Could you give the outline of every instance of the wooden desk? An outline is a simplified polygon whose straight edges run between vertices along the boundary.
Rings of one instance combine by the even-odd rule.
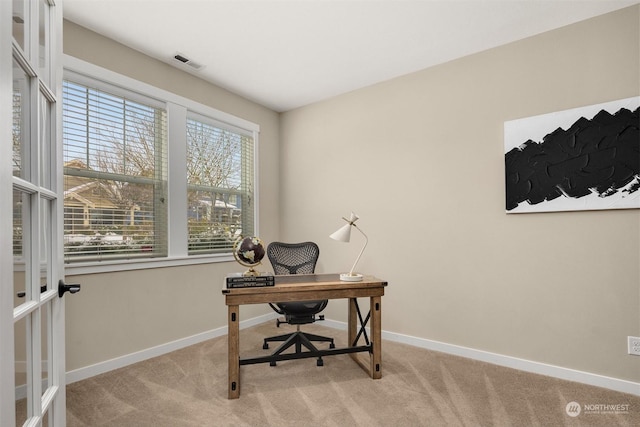
[[[238,398],[240,394],[240,364],[261,363],[273,360],[268,357],[263,358],[243,359],[239,358],[239,305],[252,304],[349,298],[348,317],[348,337],[349,347],[321,350],[322,355],[349,354],[374,379],[381,379],[381,298],[384,294],[384,289],[388,283],[371,276],[365,276],[362,282],[341,282],[338,274],[320,274],[316,275],[301,275],[275,276],[275,286],[223,289],[225,303],[228,307],[228,399]],[[363,320],[357,301],[358,297],[370,297],[370,313]],[[278,356],[278,360],[284,360],[307,357],[303,354],[301,355],[283,354]],[[357,353],[365,351],[369,353],[369,361],[363,361]],[[370,319],[371,342],[364,327]],[[365,340],[365,345],[357,345],[361,337]]]

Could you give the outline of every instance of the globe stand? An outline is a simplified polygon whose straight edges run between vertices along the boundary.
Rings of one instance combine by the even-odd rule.
[[[252,267],[243,273],[243,276],[248,277],[254,277],[259,276],[262,274],[259,272]],[[243,264],[239,261],[238,262],[242,265],[247,266],[249,265]]]

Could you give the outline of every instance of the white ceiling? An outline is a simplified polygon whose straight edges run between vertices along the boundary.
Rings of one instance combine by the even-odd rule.
[[[204,79],[277,111],[285,111],[438,64],[638,3],[640,0],[446,0],[358,0],[298,0],[294,1],[254,0],[64,0],[65,18],[155,58],[187,70]],[[178,52],[204,67],[196,71],[175,61],[173,57]]]

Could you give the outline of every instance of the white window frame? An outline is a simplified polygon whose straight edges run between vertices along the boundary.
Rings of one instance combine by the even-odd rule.
[[[64,79],[68,77],[72,80],[76,73],[94,79],[159,100],[166,103],[168,134],[168,145],[167,149],[168,163],[168,256],[164,257],[129,260],[96,261],[65,264],[66,275],[83,274],[209,263],[234,261],[232,253],[216,254],[188,255],[186,160],[186,119],[190,111],[233,127],[239,128],[252,133],[254,141],[254,193],[253,198],[254,234],[259,236],[259,196],[258,153],[260,128],[257,124],[192,100],[114,72],[68,55],[63,55]]]

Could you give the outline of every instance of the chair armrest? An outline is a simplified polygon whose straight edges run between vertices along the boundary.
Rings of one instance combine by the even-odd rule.
[[[275,305],[271,303],[268,303],[271,308],[276,312],[281,315],[283,315],[285,314],[280,308]]]

